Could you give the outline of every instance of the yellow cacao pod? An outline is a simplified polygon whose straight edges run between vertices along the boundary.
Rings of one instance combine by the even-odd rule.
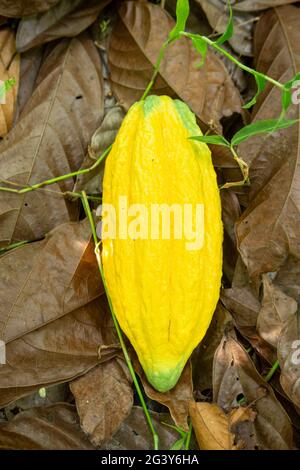
[[[193,114],[183,102],[164,96],[150,96],[144,101],[135,103],[127,113],[105,165],[103,188],[102,260],[105,279],[115,314],[121,327],[133,346],[149,381],[155,389],[164,392],[175,386],[190,355],[207,331],[219,296],[222,266],[222,241],[223,235],[220,198],[210,152],[206,144],[193,140],[189,140],[189,136],[202,135]],[[195,208],[186,212],[191,216],[183,221],[184,229],[179,230],[178,208]],[[169,229],[164,231],[163,216],[169,211]],[[115,233],[109,233],[107,220],[115,222]],[[111,205],[115,210],[115,215],[107,217]]]

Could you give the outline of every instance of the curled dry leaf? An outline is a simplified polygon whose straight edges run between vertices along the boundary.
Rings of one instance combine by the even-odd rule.
[[[0,186],[15,187],[32,184],[77,170],[84,159],[87,144],[102,118],[103,107],[102,78],[99,57],[95,46],[90,38],[84,34],[74,39],[61,41],[47,57],[38,75],[36,88],[31,98],[27,103],[16,126],[7,136],[0,145]],[[23,240],[32,240],[40,238],[57,225],[78,218],[77,205],[64,199],[61,193],[73,189],[73,179],[68,179],[55,184],[45,189],[21,195],[1,192],[0,203],[0,246]]]
[[[11,17],[21,17],[34,14],[34,13],[46,11],[53,6],[59,2],[59,0],[13,0],[15,1],[9,0],[0,0],[0,15]]]
[[[112,439],[103,445],[101,449],[110,450],[149,450],[153,449],[153,439],[147,424],[146,423],[144,414],[141,407],[133,407],[130,415],[122,424],[118,432],[114,435]],[[179,436],[177,431],[163,424],[164,423],[172,424],[169,414],[163,413],[158,413],[150,411],[151,418],[154,424],[156,430],[159,436],[159,448],[162,450],[167,450],[171,448],[174,443],[178,440]]]
[[[93,245],[90,241],[91,236],[89,222],[85,220],[78,223],[63,224],[53,231],[42,241],[26,245],[9,252],[0,258],[1,285],[0,290],[1,305],[0,310],[0,338],[7,343],[12,340],[38,328],[86,304],[101,295],[103,290],[97,265],[95,258]]]
[[[241,55],[252,56],[252,35],[253,25],[256,19],[254,14],[252,14],[247,11],[234,11],[233,18],[234,30],[234,34],[229,42],[233,49]],[[229,19],[228,9],[225,3],[221,0],[195,0],[201,6],[207,17],[209,22],[215,33],[221,34],[225,32]],[[235,8],[235,3],[232,7]]]
[[[75,310],[67,315],[52,322],[7,344],[6,349],[6,364],[0,366],[0,406],[4,406],[16,399],[26,395],[39,388],[71,380],[87,372],[98,364],[110,360],[119,352],[119,346],[110,313],[104,295],[101,298]]]
[[[17,33],[16,44],[18,52],[23,52],[37,46],[62,37],[72,37],[76,36],[89,27],[97,18],[101,10],[112,0],[61,0],[48,11],[24,18],[19,22]]]
[[[292,297],[296,300],[298,300],[300,296],[300,285],[299,281],[300,277],[300,260],[293,256],[289,256],[281,267],[277,273],[276,278],[276,284],[284,290],[288,295]]]
[[[192,372],[190,362],[186,365],[179,380],[174,388],[167,392],[163,393],[156,391],[149,383],[135,355],[134,356],[134,367],[140,378],[144,387],[145,392],[148,397],[168,407],[171,415],[176,425],[187,432],[188,428],[187,420],[189,413],[188,408],[189,402],[193,397],[193,391]]]
[[[232,318],[228,311],[219,303],[213,317],[212,321],[204,338],[194,352],[192,356],[192,360],[193,382],[195,390],[195,393],[199,392],[201,393],[208,390],[212,390],[212,370],[214,354],[223,336],[225,328],[228,322],[232,321]]]
[[[258,277],[263,273],[277,271],[289,255],[300,258],[300,228],[299,167],[300,146],[299,141],[300,122],[290,128],[277,131],[270,135],[254,137],[239,146],[238,153],[251,167],[250,174],[249,205],[237,224],[237,233],[239,250],[251,276]],[[255,54],[257,70],[270,76],[284,83],[293,77],[300,69],[300,9],[293,6],[287,6],[269,10],[262,16],[257,26],[255,34]],[[279,89],[268,85],[258,101],[252,113],[252,122],[256,122],[262,119],[278,118],[281,111],[281,98]],[[300,106],[291,105],[286,117],[290,119],[299,119]]]
[[[263,279],[263,289],[264,289],[261,309],[260,309],[257,321],[257,329],[262,338],[276,348],[280,333],[284,324],[297,310],[297,302],[292,298],[286,295],[279,287],[272,283],[268,276],[264,274]]]
[[[65,403],[60,403],[55,405],[44,407],[37,407],[17,414],[12,420],[0,424],[0,448],[8,450],[88,450],[93,450],[94,448],[80,428],[79,421],[75,406]]]
[[[96,367],[83,376],[70,383],[70,388],[75,398],[77,408],[82,428],[93,444],[98,447],[105,441],[109,440],[115,433],[130,413],[133,405],[133,393],[129,371],[122,360],[114,359]]]
[[[300,317],[299,311],[290,317],[286,322],[281,332],[278,342],[278,357],[281,369],[280,381],[284,390],[296,406],[300,408]]]
[[[127,108],[141,97],[150,80],[160,49],[168,34],[174,25],[174,20],[160,6],[147,3],[130,1],[122,3],[119,10],[120,18],[114,29],[111,37],[108,56],[111,75],[112,87],[122,106]],[[191,41],[186,38],[181,38],[169,46],[160,68],[160,74],[152,93],[176,95],[188,104],[203,122],[220,127],[219,122],[223,116],[228,116],[235,112],[240,112],[241,107],[239,95],[223,63],[216,55],[209,51],[204,66],[200,69],[195,66],[200,59],[193,47]]]
[[[214,382],[214,400],[224,411],[229,412],[238,405],[238,400],[244,397],[246,403],[252,407],[257,413],[256,419],[251,427],[251,433],[255,439],[256,444],[259,449],[280,450],[291,449],[292,445],[292,427],[288,416],[283,408],[276,398],[271,386],[261,377],[245,350],[237,341],[233,332],[229,330],[224,336],[215,355],[213,374]]]
[[[120,107],[115,106],[107,113],[102,123],[92,137],[88,153],[81,167],[83,169],[91,167],[104,150],[111,145],[114,141],[121,124],[124,117],[124,113]],[[86,174],[78,175],[74,188],[75,193],[84,190],[89,194],[98,194],[102,192],[102,183],[104,168],[104,163],[99,171],[99,167],[92,171]]]
[[[245,446],[241,440],[236,441],[235,435],[231,430],[231,426],[243,421],[247,421],[252,418],[250,409],[245,411],[243,408],[234,409],[230,415],[226,415],[222,409],[215,403],[198,403],[191,401],[189,407],[190,415],[199,446],[201,450],[240,450]]]
[[[15,33],[9,28],[4,28],[0,30],[0,77],[3,82],[9,79],[15,79],[15,85],[5,94],[4,103],[0,104],[0,138],[4,137],[12,127],[13,120],[18,92],[20,67],[20,56],[16,54],[15,41]]]

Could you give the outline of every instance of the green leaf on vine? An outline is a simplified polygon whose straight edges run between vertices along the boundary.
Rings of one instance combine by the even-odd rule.
[[[229,19],[225,32],[214,42],[219,45],[220,45],[227,41],[232,37],[234,32],[233,19],[233,13],[231,5],[230,0],[228,0],[227,5],[228,3],[229,15]]]
[[[271,119],[267,120],[262,120],[258,121],[246,126],[237,132],[233,137],[231,141],[231,146],[237,145],[242,142],[246,140],[250,137],[263,133],[267,133],[272,132],[278,129],[286,128],[291,126],[300,121],[298,120]]]
[[[193,136],[188,138],[192,140],[197,140],[197,141],[209,144],[218,145],[229,147],[230,147],[230,143],[222,136],[216,135],[206,135],[202,136]]]
[[[177,0],[176,9],[176,24],[169,34],[169,41],[173,41],[174,40],[178,37],[180,32],[185,30],[186,21],[187,21],[189,14],[189,0]]]
[[[259,73],[255,73],[254,76],[256,81],[257,87],[257,91],[255,95],[250,102],[249,102],[243,106],[244,109],[248,109],[253,106],[256,102],[258,97],[260,94],[264,89],[266,85],[266,80],[265,76]]]
[[[201,67],[204,64],[206,56],[208,44],[202,39],[202,37],[198,35],[195,35],[191,37],[192,43],[195,49],[199,52],[201,56],[201,60],[197,65],[197,67]]]

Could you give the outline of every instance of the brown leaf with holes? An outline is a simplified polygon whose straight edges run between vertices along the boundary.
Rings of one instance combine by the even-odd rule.
[[[93,369],[83,376],[70,383],[70,388],[74,396],[83,431],[88,435],[91,442],[98,447],[105,441],[109,440],[113,436],[130,413],[133,405],[133,393],[129,371],[123,361],[117,358],[100,365]]]
[[[61,41],[52,49],[39,72],[34,93],[24,108],[17,125],[0,144],[0,184],[12,188],[29,185],[77,170],[83,161],[89,140],[102,118],[103,106],[102,79],[99,56],[93,41],[84,34],[74,39]],[[42,237],[56,226],[64,222],[78,219],[78,210],[77,205],[66,200],[61,193],[72,190],[74,182],[69,178],[44,189],[21,195],[1,192],[0,205],[0,246],[23,240],[34,240]]]
[[[71,380],[87,372],[98,364],[109,360],[119,354],[119,345],[110,313],[105,297],[101,297],[44,326],[13,341],[6,345],[6,364],[0,366],[0,406],[4,406],[16,399],[26,395],[39,388]]]
[[[32,48],[63,37],[72,37],[76,36],[86,29],[95,21],[102,10],[109,4],[111,0],[74,0],[71,2],[68,0],[62,0],[47,11],[32,16],[23,18],[20,22],[18,26],[16,42],[18,52],[23,52]]]
[[[274,450],[284,450],[291,449],[292,445],[292,429],[289,417],[277,399],[272,388],[261,376],[256,369],[245,349],[238,342],[233,331],[229,330],[224,336],[215,355],[213,373],[214,383],[214,401],[227,413],[238,406],[241,399],[246,405],[250,405],[257,413],[256,419],[251,426],[251,432],[259,449]]]
[[[280,382],[284,390],[296,406],[300,408],[300,315],[298,310],[296,314],[292,315],[286,322],[281,332],[278,342],[278,358],[281,370]]]
[[[262,338],[273,346],[277,348],[278,339],[284,324],[297,310],[297,302],[292,298],[286,295],[279,287],[272,283],[268,276],[264,274],[263,279],[263,286],[264,292],[261,309],[260,309],[257,320],[257,330]]]
[[[174,25],[174,20],[159,6],[148,3],[128,1],[121,4],[119,11],[120,19],[114,29],[111,37],[109,49],[109,61],[111,76],[112,88],[120,102],[126,109],[141,97],[153,73],[153,66],[157,59],[159,51],[169,32]],[[194,49],[189,39],[181,38],[169,46],[160,68],[160,74],[153,89],[153,93],[175,95],[186,102],[202,121],[220,127],[219,120],[225,116],[229,116],[234,112],[240,112],[241,108],[240,97],[223,63],[216,55],[209,51],[207,57],[205,65],[200,69],[195,67],[199,60],[199,56]]]
[[[0,448],[8,450],[89,450],[93,450],[94,448],[80,428],[79,421],[75,406],[65,403],[60,403],[54,405],[43,407],[38,407],[19,413],[11,420],[0,424]]]
[[[93,245],[90,241],[91,234],[89,223],[86,219],[78,223],[63,224],[50,233],[45,240],[24,246],[9,252],[0,258],[1,285],[0,290],[1,305],[0,310],[0,338],[6,343],[40,327],[88,303],[102,294],[103,290],[100,276],[95,258]]]
[[[179,380],[174,388],[164,393],[158,392],[150,385],[142,368],[135,354],[132,351],[134,367],[142,382],[145,392],[149,398],[156,401],[169,408],[170,413],[176,425],[186,431],[188,430],[187,418],[189,413],[188,410],[189,402],[193,397],[193,393],[192,372],[190,363],[188,362],[183,371]]]
[[[237,224],[237,233],[239,250],[251,276],[256,279],[263,273],[278,271],[289,255],[300,258],[300,201],[299,190],[300,122],[287,129],[280,130],[265,136],[255,136],[239,146],[238,153],[250,166],[250,176],[251,184],[248,191],[249,205]],[[292,5],[268,10],[261,18],[257,26],[254,39],[256,66],[257,70],[274,78],[283,83],[291,79],[300,69],[300,9]],[[252,113],[252,123],[263,119],[277,119],[281,112],[281,97],[279,89],[268,84],[261,95]],[[300,106],[291,105],[286,115],[286,119],[299,119]]]
[[[20,67],[20,56],[16,54],[15,39],[15,33],[9,28],[4,28],[0,30],[0,77],[1,79],[0,84],[6,80],[10,79],[14,79],[15,83],[9,91],[7,91],[2,99],[3,104],[0,99],[0,138],[4,137],[12,127],[18,92]]]
[[[230,424],[228,416],[214,403],[198,403],[191,401],[189,407],[190,415],[199,446],[201,450],[238,450],[244,447],[241,441],[235,444],[235,435],[230,430]]]

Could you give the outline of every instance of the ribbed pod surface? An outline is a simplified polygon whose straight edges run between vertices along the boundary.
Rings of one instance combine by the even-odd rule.
[[[103,186],[103,205],[110,204],[115,210],[116,231],[114,236],[103,236],[102,261],[107,287],[117,319],[134,348],[150,383],[159,391],[167,391],[175,385],[191,353],[203,337],[210,323],[219,295],[222,266],[222,227],[220,198],[210,152],[206,144],[187,139],[193,135],[202,135],[193,114],[183,102],[164,96],[150,96],[145,101],[134,104],[126,115],[106,163]],[[153,210],[158,207],[170,207],[170,237],[164,230],[161,218],[154,221]],[[182,237],[174,214],[180,206],[182,210]],[[201,246],[199,229],[203,231],[203,242]],[[196,207],[202,207],[203,212],[197,213]],[[124,227],[124,217],[127,213],[128,217]]]

